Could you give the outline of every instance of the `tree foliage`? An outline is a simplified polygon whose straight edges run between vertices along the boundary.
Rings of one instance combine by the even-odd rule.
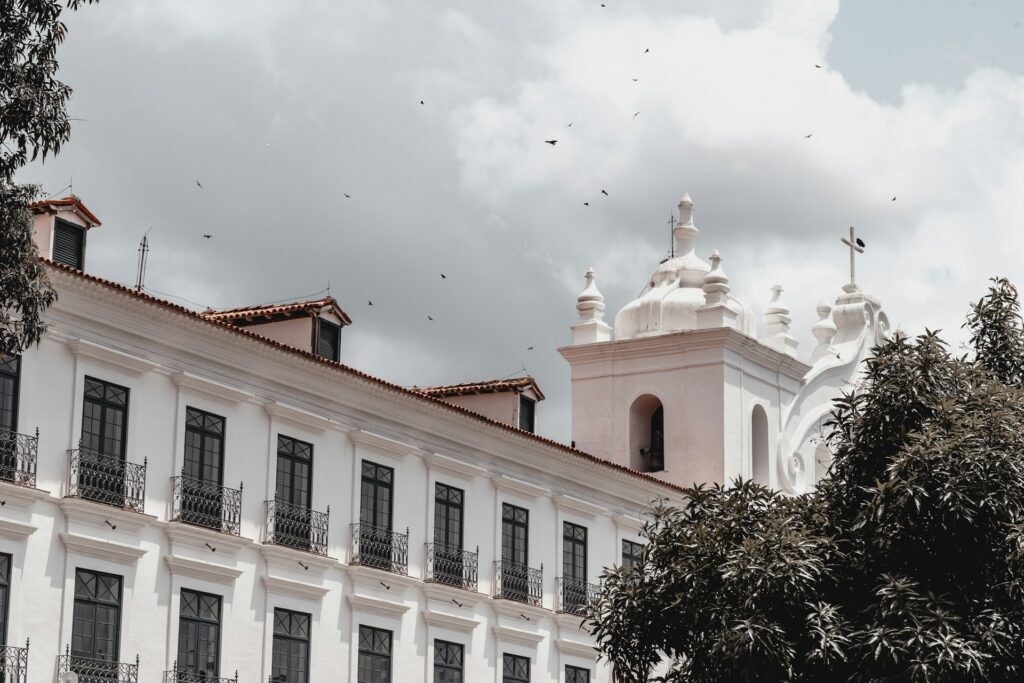
[[[72,90],[56,79],[56,51],[68,33],[60,17],[65,8],[73,10],[98,0],[67,0],[66,4],[55,0],[0,0],[0,354],[15,355],[38,341],[43,331],[42,313],[57,297],[38,261],[38,253],[32,239],[32,219],[25,206],[38,196],[38,187],[15,184],[15,172],[29,161],[58,153],[71,134],[66,106]]]
[[[1024,680],[1024,362],[1024,335],[1016,289],[998,278],[966,318],[973,354],[955,357],[934,332],[911,339],[898,336],[878,348],[866,364],[863,386],[839,399],[827,426],[834,465],[815,493],[789,498],[750,482],[688,489],[684,505],[657,505],[645,530],[649,543],[639,569],[607,571],[589,626],[622,681],[971,681]]]

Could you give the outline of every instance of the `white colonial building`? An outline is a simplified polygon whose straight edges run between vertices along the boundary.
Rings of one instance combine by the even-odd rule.
[[[811,486],[822,454],[814,436],[830,400],[854,374],[872,342],[886,331],[878,303],[851,284],[833,309],[823,304],[814,332],[819,344],[807,363],[796,358],[786,309],[776,297],[766,314],[766,334],[758,339],[753,311],[732,296],[717,254],[708,265],[693,253],[692,203],[685,199],[676,233],[680,255],[660,265],[645,293],[618,313],[615,332],[601,320],[604,304],[590,271],[571,345],[561,350],[572,367],[574,448],[532,434],[542,391],[531,378],[407,390],[340,364],[342,330],[352,322],[332,298],[224,311],[193,311],[92,275],[86,268],[86,245],[100,221],[75,197],[35,204],[37,242],[60,298],[45,314],[50,329],[39,346],[0,364],[0,640],[4,680],[22,683],[176,681],[571,683],[611,681],[579,617],[604,567],[639,561],[643,511],[654,498],[682,499],[680,485],[745,475],[794,492]]]

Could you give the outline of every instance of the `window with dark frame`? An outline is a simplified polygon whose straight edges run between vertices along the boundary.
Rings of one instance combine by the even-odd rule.
[[[529,510],[506,503],[502,503],[502,561],[524,566],[528,565],[528,542]]]
[[[392,524],[394,469],[365,460],[361,464],[360,537],[360,561],[367,565],[390,570],[392,564]]]
[[[273,644],[271,678],[271,683],[309,683],[310,632],[311,616],[307,614],[279,608],[275,608],[274,613]]]
[[[530,659],[526,657],[509,654],[503,654],[503,666],[502,683],[529,683],[530,679]]]
[[[122,577],[83,569],[76,569],[72,630],[70,654],[74,657],[117,663],[119,657],[121,604],[122,596]]]
[[[176,662],[177,672],[200,675],[211,678],[219,677],[221,606],[221,597],[190,590],[182,589],[179,614],[178,654]]]
[[[590,683],[590,672],[588,669],[567,665],[565,672],[565,679],[566,683]]]
[[[434,639],[434,674],[433,683],[463,683],[464,667],[464,649],[462,645]]]
[[[12,432],[17,432],[20,364],[20,357],[7,357],[0,355],[0,430]]]
[[[336,362],[340,360],[340,342],[341,326],[321,318],[317,318],[317,343],[316,354],[322,357]]]
[[[82,448],[94,453],[124,461],[126,456],[126,438],[129,397],[129,389],[112,383],[85,376],[84,383],[83,409],[81,443]]]
[[[276,500],[296,507],[309,509],[311,504],[311,496],[313,445],[284,435],[278,435],[276,485]]]
[[[568,522],[563,522],[563,578],[584,581],[587,577],[587,529],[583,526]]]
[[[225,429],[225,418],[220,416],[187,406],[186,411],[185,446],[183,475],[199,481],[221,485],[223,481],[223,460]]]
[[[56,217],[53,234],[52,257],[54,261],[80,270],[84,270],[84,250],[86,235],[85,228]]]
[[[8,554],[0,553],[0,647],[6,646],[7,640],[7,630],[11,574],[12,556]]]
[[[524,395],[520,394],[519,399],[519,427],[521,430],[533,433],[535,430],[535,421],[536,401]]]
[[[622,542],[622,566],[627,569],[631,570],[639,567],[644,549],[644,544],[629,540],[624,539]]]
[[[451,585],[461,585],[463,577],[463,511],[464,491],[458,488],[435,482],[434,539],[434,576],[437,581]]]
[[[358,683],[391,683],[392,632],[386,630],[360,625],[359,630],[358,675]]]

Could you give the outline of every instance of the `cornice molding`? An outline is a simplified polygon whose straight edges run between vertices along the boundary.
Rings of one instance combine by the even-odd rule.
[[[376,452],[401,458],[408,455],[424,455],[425,452],[421,449],[391,438],[386,437],[361,429],[348,432],[350,439],[357,445]]]
[[[10,519],[0,519],[0,536],[6,537],[18,541],[24,540],[39,528],[29,523],[18,522]]]
[[[548,496],[551,493],[546,489],[531,483],[503,475],[494,476],[492,480],[497,489],[517,492],[525,495],[539,498]]]
[[[545,639],[545,632],[527,630],[513,627],[499,623],[493,625],[492,629],[499,641],[514,642],[530,647],[534,647]]]
[[[484,468],[433,452],[428,452],[423,456],[424,460],[431,469],[464,478],[471,479],[477,477],[489,477],[490,473]]]
[[[0,499],[3,503],[0,507],[0,509],[8,505],[13,508],[27,511],[31,509],[35,502],[49,498],[54,498],[49,491],[20,486],[4,481],[0,481]]]
[[[172,554],[167,554],[164,559],[172,575],[176,575],[230,585],[242,574],[243,570],[225,565],[203,561]]]
[[[83,499],[70,497],[60,498],[60,505],[69,521],[79,522],[106,529],[106,522],[111,521],[123,532],[133,532],[157,522],[157,518],[151,515],[122,509]]]
[[[263,576],[262,581],[266,590],[271,593],[319,602],[330,590],[324,586],[286,578],[273,576]]]
[[[66,345],[77,358],[90,360],[113,366],[117,369],[123,370],[135,375],[141,375],[159,367],[158,363],[79,338],[67,341]]]
[[[275,401],[271,401],[264,404],[264,410],[270,416],[320,432],[324,431],[333,425],[330,419],[299,408]]]
[[[595,517],[605,514],[607,509],[580,499],[562,494],[555,494],[552,497],[557,507],[563,510],[568,510],[588,516]]]
[[[529,617],[531,622],[535,623],[541,619],[552,617],[554,613],[546,608],[530,605],[516,601],[506,599],[496,598],[491,601],[493,609],[498,616],[517,620],[521,619],[523,615]]]
[[[423,608],[422,613],[425,621],[428,625],[450,629],[467,633],[471,633],[481,622],[480,619],[463,616],[449,612],[433,609],[428,605]]]
[[[627,529],[639,533],[643,528],[643,520],[620,513],[616,513],[611,516],[617,526],[623,529]]]
[[[341,566],[337,559],[318,555],[282,546],[270,544],[263,544],[259,547],[270,569],[282,569],[289,572],[296,572],[301,569],[303,574],[323,578],[328,569]],[[303,567],[309,567],[308,571]]]
[[[594,647],[585,643],[566,639],[559,638],[555,640],[555,646],[561,654],[596,661],[598,653]]]
[[[238,404],[253,399],[254,395],[247,391],[229,386],[185,371],[174,371],[171,375],[172,379],[179,388],[185,389],[233,404]]]
[[[421,582],[417,579],[406,575],[397,574],[374,568],[361,565],[347,565],[346,568],[354,586],[376,589],[381,587],[381,582],[392,588],[392,593],[396,587],[402,591]]]
[[[176,521],[166,523],[164,527],[165,533],[172,544],[180,544],[208,552],[207,543],[216,548],[215,552],[232,557],[242,548],[255,545],[254,540],[244,537],[231,535]]]
[[[350,593],[347,598],[350,605],[354,611],[368,612],[386,617],[399,618],[410,609],[409,604],[387,599],[373,595],[362,593]]]
[[[133,566],[147,551],[139,546],[125,544],[120,542],[97,538],[72,532],[63,532],[58,534],[68,552],[74,552],[103,560],[108,560]]]
[[[444,604],[451,604],[453,599],[462,605],[468,607],[473,607],[481,601],[490,597],[482,593],[470,591],[436,582],[430,582],[421,584],[421,589],[428,601],[432,600]]]

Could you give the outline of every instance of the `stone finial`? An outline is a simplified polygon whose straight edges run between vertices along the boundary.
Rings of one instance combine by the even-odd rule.
[[[596,283],[596,272],[589,266],[585,274],[586,282],[584,289],[577,298],[576,306],[581,320],[571,325],[574,345],[609,341],[612,336],[612,328],[603,321],[603,316],[605,308],[604,298],[598,289]]]
[[[711,269],[704,278],[703,285],[703,290],[705,294],[707,303],[713,305],[724,303],[730,290],[729,282],[729,278],[721,267],[722,258],[717,250],[715,250],[709,260],[711,264]]]
[[[791,320],[789,308],[783,302],[781,298],[783,288],[779,285],[775,285],[771,288],[772,298],[764,313],[765,329],[765,335],[763,342],[768,346],[788,355],[795,356],[798,343],[789,333]]]
[[[838,329],[831,319],[832,306],[823,298],[818,304],[816,310],[819,318],[812,326],[811,331],[817,342],[816,346],[811,355],[810,361],[813,363],[826,356],[831,356],[830,347]]]
[[[704,293],[706,303],[697,310],[697,320],[699,329],[727,327],[737,327],[738,313],[737,309],[730,300],[729,295],[730,287],[728,278],[721,266],[722,257],[716,249],[710,258],[711,270],[704,276],[702,289]]]
[[[679,217],[673,231],[673,235],[675,242],[675,251],[677,256],[686,254],[693,251],[693,243],[699,232],[693,221],[693,211],[694,203],[687,192],[678,203]]]
[[[586,284],[584,289],[577,298],[577,303],[576,307],[579,312],[581,320],[586,321],[595,320],[599,321],[603,319],[603,315],[605,308],[604,298],[596,286],[596,274],[592,267],[588,267],[587,271],[585,272]]]

